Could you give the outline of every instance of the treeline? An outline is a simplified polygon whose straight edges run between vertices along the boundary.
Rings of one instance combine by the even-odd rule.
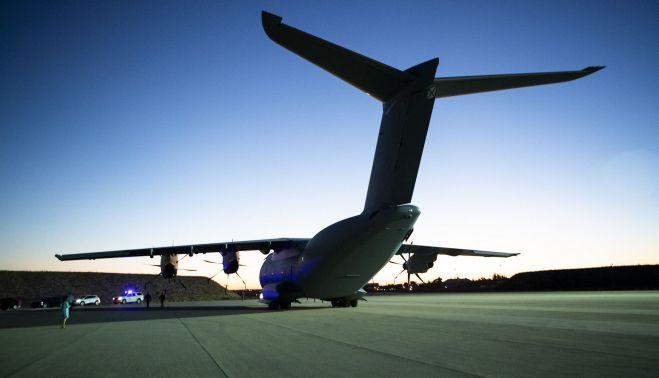
[[[659,265],[639,265],[635,266],[624,266],[561,270],[531,272],[519,273],[504,282],[500,289],[507,290],[520,290],[524,291],[541,290],[628,290],[659,289]]]
[[[659,265],[637,265],[635,266],[623,266],[557,270],[540,271],[519,273],[509,278],[496,274],[490,278],[481,278],[477,280],[461,279],[455,279],[443,280],[439,278],[431,282],[421,283],[414,281],[393,285],[386,285],[368,284],[366,290],[372,292],[435,292],[444,291],[448,292],[483,291],[559,291],[582,290],[636,290],[659,289]]]

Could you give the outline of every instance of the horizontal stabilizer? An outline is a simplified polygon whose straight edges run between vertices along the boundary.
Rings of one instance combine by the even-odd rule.
[[[492,75],[437,78],[433,81],[435,98],[439,98],[483,92],[516,88],[556,83],[574,80],[591,74],[605,68],[601,66],[596,66],[577,71],[568,71],[532,73]]]
[[[402,71],[297,29],[282,23],[282,17],[263,11],[262,16],[263,27],[267,35],[276,43],[349,83],[381,101],[385,102],[393,96],[402,88],[416,79],[413,75]]]
[[[409,244],[403,244],[398,250],[397,254],[428,254],[440,254],[454,256],[465,256],[488,257],[510,257],[518,255],[520,253],[513,253],[497,252],[466,249],[462,249],[442,247],[425,246]]]

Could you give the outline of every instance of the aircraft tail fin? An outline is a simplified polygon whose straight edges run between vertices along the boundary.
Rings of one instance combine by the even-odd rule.
[[[426,92],[432,86],[438,61],[436,58],[403,71],[397,69],[302,31],[282,23],[282,18],[264,11],[262,15],[262,21],[265,32],[273,41],[385,103],[364,212],[373,212],[385,206],[410,203],[434,102],[434,97]]]
[[[575,71],[441,78],[434,78],[439,59],[432,59],[406,70],[402,71],[307,33],[282,23],[281,17],[262,11],[262,21],[265,32],[273,41],[358,88],[366,92],[383,103],[383,112],[364,210],[365,213],[373,213],[385,207],[394,206],[411,202],[435,98],[561,82],[572,80],[594,73],[604,67],[589,67],[580,71]]]

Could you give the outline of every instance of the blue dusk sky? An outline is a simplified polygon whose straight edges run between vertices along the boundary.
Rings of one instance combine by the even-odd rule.
[[[310,237],[329,224],[362,211],[381,117],[381,103],[271,42],[261,28],[261,9],[283,16],[284,22],[402,70],[438,56],[437,77],[581,69],[594,64],[608,68],[580,80],[561,84],[441,99],[436,101],[412,202],[422,210],[412,240],[419,244],[523,253],[509,260],[442,256],[424,278],[478,277],[534,270],[659,263],[659,47],[659,1],[423,1],[241,2],[215,1],[2,1],[0,11],[0,269],[158,273],[148,258],[59,262],[53,254],[282,237]],[[251,287],[257,287],[260,252],[243,252],[241,273]],[[195,274],[210,276],[218,269],[197,256],[184,260],[180,267],[199,270]],[[375,277],[375,282],[391,282],[400,268],[390,264]]]

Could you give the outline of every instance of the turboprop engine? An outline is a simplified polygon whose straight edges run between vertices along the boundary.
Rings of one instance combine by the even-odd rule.
[[[228,250],[221,252],[222,258],[223,271],[227,274],[237,273],[240,265],[239,262],[239,252],[237,251]]]
[[[237,272],[241,265],[239,262],[239,252],[234,249],[225,249],[220,251],[222,258],[222,270],[227,276],[227,284],[225,287],[225,294],[227,289],[229,277],[232,274],[236,274],[240,278],[244,285],[246,285],[244,281]],[[212,276],[208,278],[209,282],[222,271],[216,273]],[[221,263],[209,260],[203,260],[206,262],[214,264],[219,264]]]
[[[420,281],[425,283],[423,279],[419,275],[419,273],[424,273],[434,266],[434,263],[437,258],[437,252],[428,251],[426,252],[416,252],[412,254],[408,254],[408,258],[406,260],[404,255],[400,254],[405,263],[401,264],[390,260],[391,263],[402,265],[403,269],[394,279],[394,282],[403,272],[407,272],[407,281],[409,286],[410,281],[410,277],[413,273]]]
[[[437,257],[437,253],[432,252],[426,253],[421,252],[417,252],[412,255],[407,261],[404,267],[410,274],[424,273],[434,266],[434,262],[436,261]]]
[[[160,265],[161,269],[161,274],[163,278],[171,278],[176,277],[178,269],[178,261],[179,263],[178,255],[174,253],[170,254],[165,254],[161,255],[161,261]]]

